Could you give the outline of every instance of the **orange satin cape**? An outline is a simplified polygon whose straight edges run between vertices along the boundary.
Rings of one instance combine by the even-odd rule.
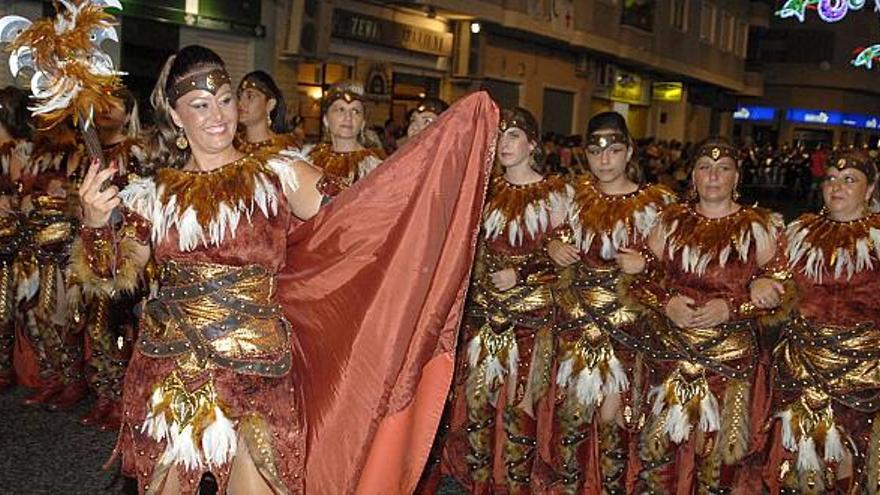
[[[435,123],[353,187],[339,195],[315,217],[290,232],[286,265],[279,278],[278,295],[299,344],[294,372],[299,379],[309,433],[306,475],[307,494],[405,494],[413,491],[426,462],[451,383],[456,342],[496,140],[499,117],[497,108],[487,93],[479,92],[460,100]]]

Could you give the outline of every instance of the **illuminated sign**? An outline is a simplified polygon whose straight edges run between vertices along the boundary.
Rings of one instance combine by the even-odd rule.
[[[740,106],[733,115],[734,119],[738,120],[757,121],[771,121],[776,119],[776,109],[771,107],[751,106]]]
[[[681,101],[683,94],[683,85],[679,82],[656,82],[652,84],[652,96],[654,100],[663,101],[676,102]]]
[[[787,111],[787,121],[793,122],[822,125],[841,125],[843,120],[843,114],[838,112],[817,110],[795,109],[794,108]]]
[[[843,114],[841,124],[845,126],[866,129],[876,129],[880,128],[880,118],[871,115],[849,114]]]

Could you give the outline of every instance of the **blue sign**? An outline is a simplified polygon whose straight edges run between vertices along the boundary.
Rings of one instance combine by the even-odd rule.
[[[751,106],[740,106],[733,115],[734,119],[740,120],[757,121],[771,121],[776,119],[776,109],[771,107]]]
[[[842,117],[842,125],[852,127],[867,129],[876,129],[880,128],[880,118],[871,115],[851,114],[844,114]]]
[[[787,120],[793,122],[797,122],[822,125],[841,125],[843,120],[843,114],[838,112],[815,110],[797,109],[793,108],[788,110],[787,115]]]

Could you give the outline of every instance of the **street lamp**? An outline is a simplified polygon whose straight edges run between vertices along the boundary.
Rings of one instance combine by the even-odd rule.
[[[478,22],[471,22],[470,26],[470,30],[472,34],[479,34],[481,31],[481,24]]]

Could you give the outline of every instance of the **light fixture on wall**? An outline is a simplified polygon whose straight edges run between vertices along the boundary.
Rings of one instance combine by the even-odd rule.
[[[317,86],[312,86],[307,89],[306,92],[309,97],[316,101],[321,99],[323,95],[322,88]]]
[[[470,30],[472,34],[479,34],[481,31],[482,25],[478,22],[471,22],[470,25]]]

